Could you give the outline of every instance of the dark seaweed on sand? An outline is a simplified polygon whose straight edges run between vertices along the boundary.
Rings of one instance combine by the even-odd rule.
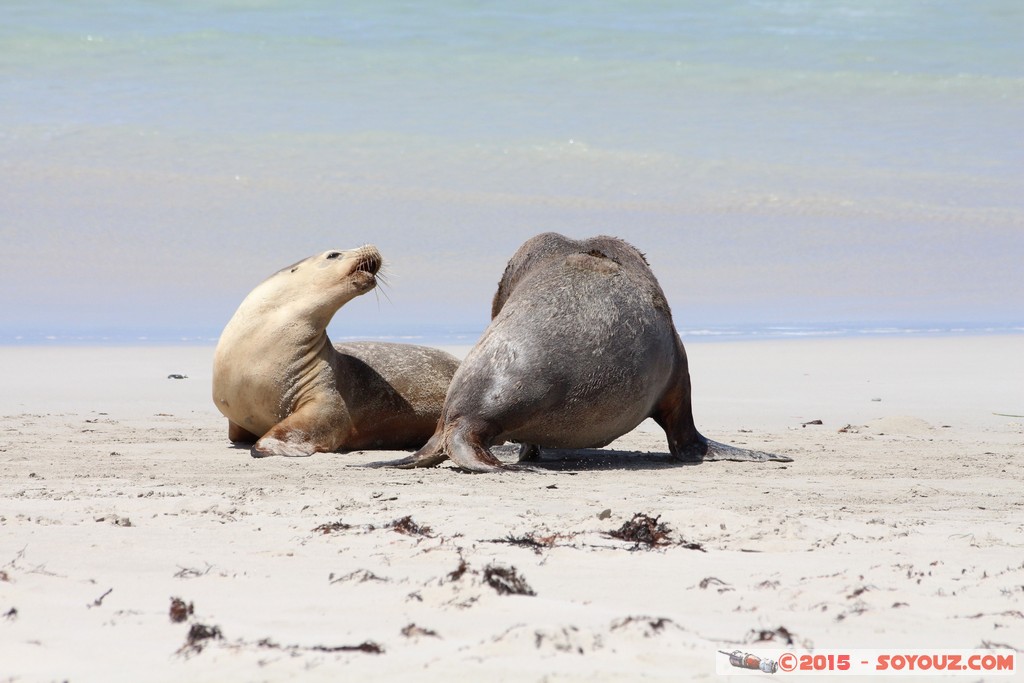
[[[468,571],[469,567],[464,558],[460,554],[459,564],[455,570],[448,574],[448,579],[452,581],[459,580]]]
[[[519,574],[514,567],[503,567],[496,565],[488,565],[483,572],[484,581],[502,595],[525,595],[532,596],[537,595]]]
[[[534,532],[530,532],[521,536],[515,536],[511,534],[502,539],[492,539],[487,542],[494,543],[499,543],[525,547],[533,549],[535,553],[539,554],[545,549],[553,548],[558,535],[556,534],[538,537]]]
[[[643,545],[650,547],[666,546],[671,543],[669,536],[672,530],[665,524],[659,522],[660,516],[654,518],[642,513],[635,513],[632,519],[622,525],[619,529],[608,532],[611,537],[634,543],[638,546]]]
[[[190,628],[186,638],[186,642],[178,651],[179,654],[199,654],[204,648],[207,641],[212,639],[217,640],[223,639],[223,635],[218,626],[210,627],[200,623],[193,623]]]
[[[785,642],[786,645],[794,645],[795,635],[784,626],[780,626],[775,629],[767,629],[753,630],[749,633],[747,638],[748,642]]]
[[[389,527],[399,533],[412,536],[423,536],[432,537],[431,528],[425,525],[419,525],[413,521],[411,515],[408,515],[392,522]]]
[[[663,547],[674,544],[670,537],[672,530],[667,524],[659,522],[660,516],[653,518],[643,513],[635,513],[632,519],[625,523],[618,529],[607,532],[609,536],[636,544],[631,550],[636,550],[643,546],[647,548]],[[687,549],[694,550],[706,551],[701,544],[694,542],[679,541],[677,544]]]
[[[418,637],[439,637],[436,631],[416,625],[415,623],[410,623],[401,630],[401,635],[407,638]]]
[[[179,623],[183,622],[194,613],[194,608],[193,603],[186,603],[181,599],[177,597],[172,597],[169,612],[170,620],[174,623]]]
[[[381,654],[385,651],[380,645],[372,641],[368,641],[355,645],[326,646],[324,645],[302,646],[295,645],[283,646],[267,638],[258,641],[256,645],[261,648],[294,652],[301,651],[309,651],[329,653],[346,652],[361,652],[371,654]]]

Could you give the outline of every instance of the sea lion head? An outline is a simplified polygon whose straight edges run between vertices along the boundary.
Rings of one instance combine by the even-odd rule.
[[[265,281],[253,292],[263,309],[276,308],[289,311],[291,315],[309,316],[324,328],[337,310],[354,298],[374,289],[377,284],[377,276],[383,264],[383,259],[378,249],[372,245],[365,245],[351,250],[328,250],[295,263],[279,271]]]
[[[649,289],[656,290],[654,296],[664,301],[664,297],[643,253],[632,245],[617,237],[602,235],[582,240],[575,240],[557,233],[547,232],[538,235],[526,241],[515,253],[509,261],[492,300],[491,318],[496,317],[517,286],[533,272],[550,266],[553,261],[577,270],[585,270],[606,275],[612,275],[624,269],[636,274]],[[667,303],[663,307],[668,314]]]

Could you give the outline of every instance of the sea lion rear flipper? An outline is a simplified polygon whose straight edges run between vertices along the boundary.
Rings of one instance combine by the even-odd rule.
[[[376,461],[362,465],[363,467],[378,468],[383,468],[388,467],[400,469],[409,469],[431,467],[435,466],[447,459],[447,455],[421,457],[414,454],[406,457],[393,460],[383,461]]]
[[[687,463],[700,463],[704,458],[710,442],[697,431],[692,414],[688,374],[682,374],[682,378],[670,383],[670,388],[661,399],[651,416],[665,431],[670,452],[677,460]],[[680,354],[682,352],[681,341],[679,343]]]
[[[534,462],[540,460],[541,449],[538,445],[523,443],[520,447],[518,462]]]
[[[506,465],[496,458],[475,434],[457,434],[451,437],[445,446],[445,439],[438,433],[426,445],[414,454],[400,459],[367,463],[365,467],[392,467],[402,469],[408,469],[434,466],[449,458],[462,469],[471,472],[490,472],[511,470],[537,472],[535,468],[520,464]],[[527,456],[526,461],[539,459],[539,447],[523,445],[528,453],[537,453],[532,457]],[[525,461],[521,458],[520,463]]]
[[[464,429],[460,426],[453,431],[449,440],[449,456],[456,465],[465,470],[472,472],[492,472],[507,469],[505,465],[492,454],[477,434]]]
[[[489,451],[483,440],[479,429],[470,429],[465,423],[456,423],[438,430],[423,448],[412,455],[398,460],[370,463],[370,467],[393,467],[407,469],[421,467],[431,467],[449,458],[462,469],[472,472],[491,472],[509,469]]]
[[[791,457],[760,451],[739,448],[708,439],[698,432],[693,419],[690,381],[682,343],[677,338],[678,352],[681,361],[676,377],[660,400],[651,416],[665,430],[670,451],[677,460],[688,463],[698,463],[704,461],[715,461],[792,462]]]
[[[443,436],[444,432],[439,430],[430,438],[426,444],[415,453],[403,458],[387,461],[379,461],[368,463],[364,466],[375,468],[392,467],[402,469],[409,469],[436,466],[448,458],[444,451]]]
[[[779,462],[793,462],[792,457],[761,451],[744,449],[713,441],[707,439],[708,449],[702,460],[709,461],[745,461],[764,462],[768,461]]]

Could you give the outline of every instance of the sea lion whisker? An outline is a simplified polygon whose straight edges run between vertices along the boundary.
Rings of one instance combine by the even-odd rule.
[[[379,307],[380,299],[380,294],[387,300],[389,304],[393,304],[388,294],[387,290],[390,285],[389,280],[392,274],[385,272],[383,269],[376,274],[377,286],[374,291]]]
[[[381,306],[381,301],[380,297],[382,293],[389,304],[394,305],[390,298],[384,290],[378,287],[374,289],[374,297],[379,311]]]

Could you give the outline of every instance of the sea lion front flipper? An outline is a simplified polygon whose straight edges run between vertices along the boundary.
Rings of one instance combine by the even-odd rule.
[[[259,437],[230,420],[229,421],[228,439],[233,443],[251,444],[258,441]]]
[[[274,426],[255,443],[250,451],[253,458],[259,458],[271,456],[306,457],[318,452],[329,452],[338,448],[338,433],[329,427],[329,420],[325,420],[317,411],[315,407],[306,406],[296,411]]]
[[[777,462],[790,462],[794,460],[787,456],[761,451],[745,449],[713,441],[709,439],[707,441],[708,449],[702,460],[709,461],[743,461],[764,462],[768,461]]]

